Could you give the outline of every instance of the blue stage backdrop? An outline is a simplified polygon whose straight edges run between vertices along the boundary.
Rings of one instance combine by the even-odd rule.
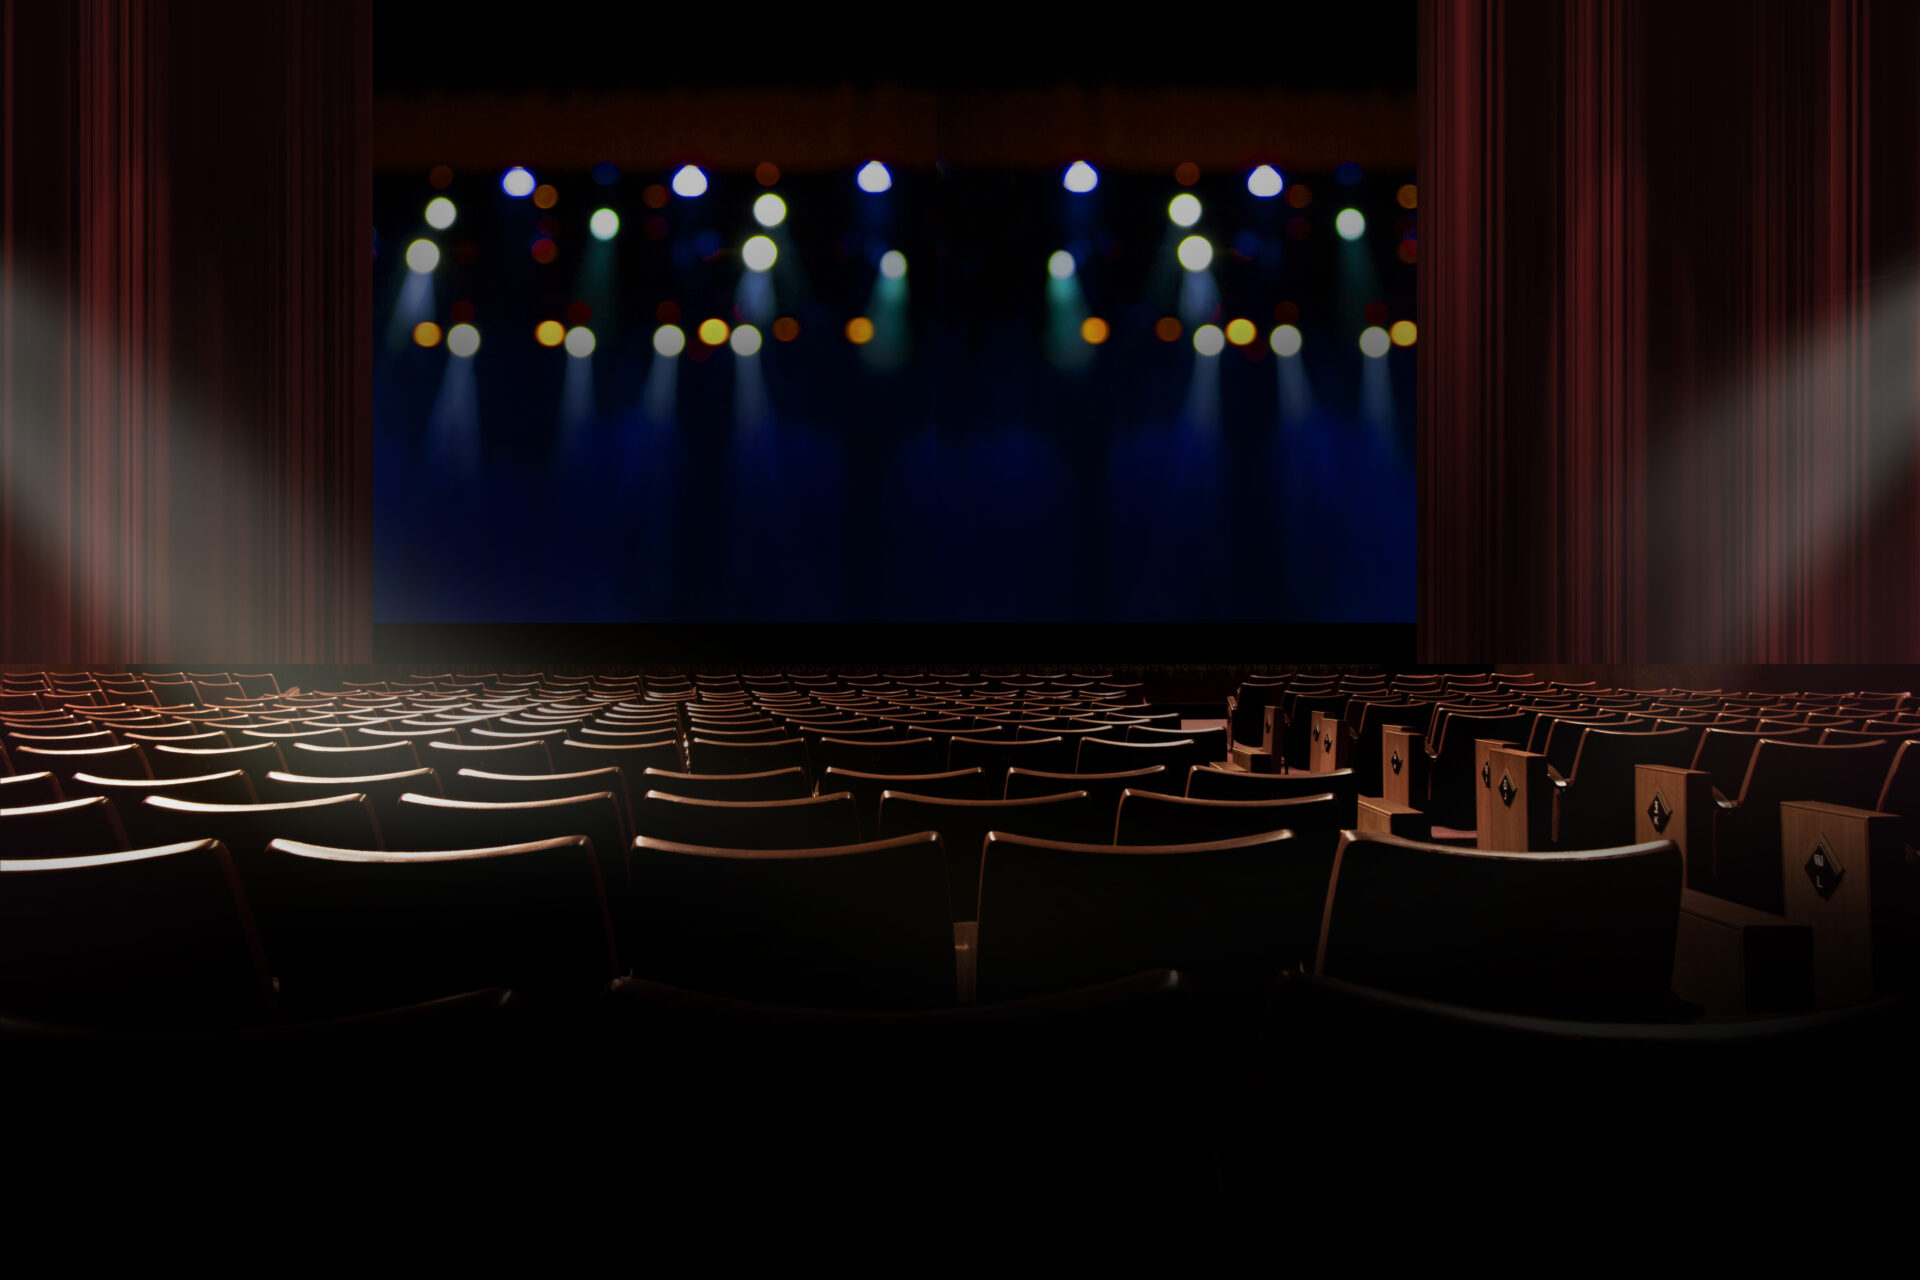
[[[1061,174],[896,170],[866,191],[854,172],[699,174],[618,173],[606,164],[590,173],[384,175],[375,180],[375,611],[378,622],[1406,622],[1414,618],[1414,293],[1417,199],[1408,173],[1287,173],[1279,194],[1255,195],[1247,172],[1176,176],[1100,173],[1091,191],[1069,191]]]

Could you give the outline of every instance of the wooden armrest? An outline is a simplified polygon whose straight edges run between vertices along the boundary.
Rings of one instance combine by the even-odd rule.
[[[1681,898],[1681,912],[1728,928],[1741,929],[1756,927],[1779,927],[1788,924],[1786,918],[1707,893],[1683,888]]]
[[[974,1004],[977,975],[977,957],[978,921],[963,921],[953,925],[956,957],[956,977],[958,1002],[963,1005]]]

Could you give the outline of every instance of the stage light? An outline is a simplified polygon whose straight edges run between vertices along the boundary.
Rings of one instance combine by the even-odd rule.
[[[1200,326],[1194,333],[1193,342],[1196,351],[1203,356],[1217,356],[1225,347],[1225,336],[1217,326],[1209,324]]]
[[[595,165],[591,172],[593,179],[598,185],[607,186],[614,184],[619,179],[620,171],[616,165],[608,161],[604,161]]]
[[[797,320],[791,317],[781,317],[775,321],[772,329],[775,339],[782,342],[791,342],[798,337],[800,330]]]
[[[860,169],[856,176],[857,185],[865,192],[877,194],[889,190],[892,184],[890,173],[885,165],[876,160],[869,162]]]
[[[1349,161],[1336,167],[1335,176],[1342,184],[1351,186],[1357,184],[1363,176],[1360,166],[1356,163]]]
[[[431,348],[440,342],[442,334],[439,326],[432,321],[422,321],[414,326],[412,333],[412,339],[419,346],[426,348]]]
[[[584,326],[576,326],[565,333],[565,346],[568,353],[577,358],[583,358],[592,354],[596,344],[595,338],[591,330]]]
[[[1387,324],[1389,312],[1385,304],[1379,301],[1368,303],[1363,309],[1363,316],[1367,324],[1383,326]]]
[[[1213,254],[1211,244],[1204,236],[1194,235],[1183,239],[1178,246],[1177,255],[1181,265],[1189,271],[1197,272],[1205,270],[1210,264]]]
[[[880,259],[879,268],[881,275],[890,280],[900,280],[907,272],[907,261],[905,255],[897,250],[888,250]]]
[[[1386,355],[1391,345],[1387,331],[1377,326],[1370,326],[1360,334],[1359,344],[1363,354],[1370,358],[1376,358]]]
[[[444,189],[451,184],[453,174],[451,168],[445,164],[435,165],[430,172],[429,179],[430,184],[437,189]]]
[[[446,197],[437,197],[429,202],[425,211],[425,218],[428,224],[435,229],[444,230],[454,223],[457,213],[454,203]]]
[[[617,212],[609,208],[600,208],[592,214],[589,223],[589,229],[595,238],[602,241],[610,240],[618,233],[620,222]]]
[[[1065,250],[1054,251],[1048,261],[1048,272],[1053,279],[1064,281],[1074,276],[1077,264],[1071,253]]]
[[[1177,318],[1169,316],[1160,318],[1155,324],[1154,329],[1155,334],[1161,341],[1170,342],[1177,341],[1182,333],[1182,324]]]
[[[729,333],[729,327],[725,321],[718,318],[709,318],[699,325],[697,334],[701,341],[709,346],[717,346],[726,341]]]
[[[1366,225],[1364,215],[1356,209],[1350,207],[1344,209],[1337,215],[1335,224],[1338,234],[1347,241],[1357,240],[1364,234]]]
[[[1417,187],[1413,184],[1404,184],[1398,190],[1396,196],[1397,201],[1400,206],[1410,210],[1417,207]]]
[[[743,357],[756,355],[762,345],[762,336],[753,325],[741,325],[733,330],[729,340],[729,345],[736,354]]]
[[[1271,198],[1282,193],[1284,182],[1279,172],[1270,165],[1262,164],[1254,169],[1250,174],[1247,183],[1249,192],[1259,198]]]
[[[1083,340],[1092,345],[1101,345],[1110,337],[1110,327],[1104,319],[1097,317],[1089,317],[1080,325],[1080,333]]]
[[[777,257],[777,246],[768,236],[756,235],[747,240],[742,248],[742,257],[745,264],[752,271],[763,272],[771,268]]]
[[[1197,165],[1191,162],[1183,162],[1175,168],[1175,179],[1178,184],[1184,186],[1193,186],[1199,178],[1199,170]]]
[[[550,319],[541,322],[536,326],[535,335],[537,343],[545,347],[559,346],[567,334],[565,328],[560,322]]]
[[[1190,194],[1182,193],[1174,197],[1170,202],[1168,208],[1168,216],[1173,223],[1182,227],[1190,227],[1196,224],[1202,214],[1202,206],[1198,198]]]
[[[659,209],[665,206],[669,197],[666,188],[657,183],[649,185],[642,190],[642,201],[650,208]]]
[[[1412,237],[1407,237],[1401,241],[1397,249],[1397,255],[1400,261],[1407,264],[1414,264],[1417,260],[1417,241]]]
[[[1238,318],[1229,322],[1224,330],[1227,341],[1237,346],[1246,346],[1251,344],[1257,336],[1256,326],[1249,320],[1244,318]]]
[[[566,313],[566,322],[569,326],[586,324],[590,322],[592,314],[592,307],[584,301],[576,301],[568,306]]]
[[[454,323],[470,323],[476,318],[476,309],[471,301],[461,300],[452,303],[449,309],[450,317]]]
[[[1389,331],[1389,337],[1394,345],[1404,347],[1415,345],[1417,337],[1416,325],[1412,321],[1402,320],[1393,324]]]
[[[532,198],[534,204],[541,209],[550,209],[557,203],[558,195],[557,189],[549,184],[541,184],[536,188]]]
[[[535,182],[533,175],[525,168],[516,166],[506,171],[501,180],[502,190],[510,197],[523,198],[533,193]]]
[[[1063,185],[1068,191],[1082,194],[1093,191],[1098,186],[1098,174],[1091,165],[1081,159],[1072,163],[1063,175]]]
[[[672,358],[678,355],[684,350],[686,343],[685,335],[677,325],[669,323],[658,327],[653,337],[653,347],[660,356]]]
[[[1292,357],[1298,354],[1302,346],[1302,336],[1300,330],[1292,324],[1281,324],[1273,330],[1270,339],[1270,344],[1274,352],[1281,357]]]
[[[535,240],[531,249],[532,255],[537,262],[544,264],[552,263],[557,256],[557,246],[551,238],[543,236]]]
[[[448,331],[446,338],[448,350],[457,357],[470,357],[476,353],[480,345],[480,333],[472,324],[458,324]]]
[[[678,303],[672,300],[666,300],[657,305],[656,312],[656,319],[664,324],[675,324],[681,319],[681,309]]]
[[[845,335],[850,342],[856,345],[863,345],[871,341],[874,335],[874,326],[870,320],[863,316],[852,318],[845,327]]]
[[[763,186],[773,186],[779,181],[780,175],[779,167],[771,161],[764,161],[756,166],[755,172],[756,180]]]
[[[1313,196],[1311,187],[1300,184],[1295,184],[1286,190],[1286,201],[1292,207],[1298,209],[1306,207],[1311,203]]]
[[[437,246],[431,241],[420,239],[412,242],[406,252],[406,261],[410,270],[419,274],[431,273],[439,263],[440,252]]]
[[[692,165],[685,165],[674,174],[671,183],[674,194],[687,198],[695,198],[705,193],[708,188],[708,179],[700,169]]]
[[[767,192],[756,199],[752,210],[755,220],[762,226],[771,228],[783,222],[787,213],[785,202],[780,196]]]

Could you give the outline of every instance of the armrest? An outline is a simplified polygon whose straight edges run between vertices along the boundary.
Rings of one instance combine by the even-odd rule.
[[[1680,909],[1684,913],[1730,929],[1742,929],[1756,927],[1778,927],[1788,924],[1786,918],[1704,892],[1682,888]]]

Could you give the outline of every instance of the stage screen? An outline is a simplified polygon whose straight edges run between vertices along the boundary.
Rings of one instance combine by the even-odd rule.
[[[469,169],[376,173],[374,429],[376,620],[402,622],[1402,622],[1414,619],[1414,332],[1418,197],[1411,170],[1101,169],[883,165],[779,173],[777,156],[756,167]]]

